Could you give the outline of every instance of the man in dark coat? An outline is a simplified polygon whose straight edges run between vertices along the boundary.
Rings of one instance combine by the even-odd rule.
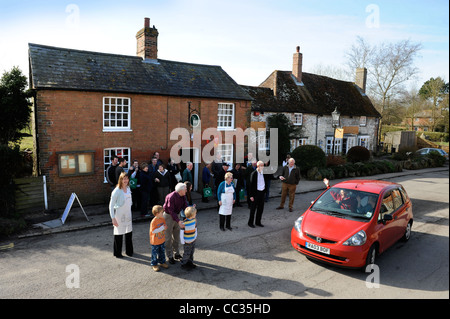
[[[267,180],[266,182],[267,177],[263,174],[264,164],[262,161],[257,161],[257,169],[250,174],[249,185],[249,194],[251,205],[250,210],[250,214],[248,224],[250,228],[255,228],[255,225],[262,227],[264,227],[261,222],[261,220],[264,208]],[[256,219],[255,216],[255,210],[256,212]]]

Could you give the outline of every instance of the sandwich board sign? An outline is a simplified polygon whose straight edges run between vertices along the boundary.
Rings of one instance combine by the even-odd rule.
[[[70,210],[72,206],[75,199],[76,198],[88,222],[89,220],[82,206],[78,197],[75,193],[72,193],[67,204],[65,209],[61,218],[62,224],[64,224],[68,216]]]

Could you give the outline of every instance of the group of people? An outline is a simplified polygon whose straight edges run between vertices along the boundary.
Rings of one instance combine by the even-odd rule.
[[[116,188],[120,174],[125,171],[129,179],[129,184],[132,195],[132,210],[140,211],[141,215],[149,217],[153,215],[149,212],[149,208],[157,204],[162,205],[167,195],[174,190],[177,183],[182,180],[181,173],[179,165],[170,159],[165,166],[159,156],[159,152],[154,152],[152,159],[148,162],[143,162],[139,164],[138,160],[133,160],[132,164],[127,168],[127,161],[123,158],[119,158],[114,155],[111,160],[111,164],[106,171],[106,177],[112,191]],[[189,189],[193,183],[192,178],[183,179],[188,185]],[[183,176],[189,175],[184,173]]]
[[[117,167],[123,168],[126,164],[118,164],[114,172],[119,172],[116,185],[112,191],[109,207],[110,214],[114,228],[114,256],[122,258],[122,250],[123,236],[125,236],[126,253],[129,257],[133,255],[132,235],[132,207],[135,200],[130,184],[131,179],[136,179],[135,191],[139,186],[140,196],[135,198],[141,203],[141,214],[147,215],[149,199],[152,193],[147,184],[154,183],[161,183],[164,189],[157,191],[159,201],[153,205],[151,212],[154,217],[151,222],[149,234],[152,247],[152,254],[151,265],[155,271],[159,271],[160,267],[167,268],[166,255],[169,263],[174,264],[176,259],[181,261],[182,268],[189,269],[196,268],[193,259],[197,234],[196,205],[192,203],[190,192],[192,188],[192,163],[187,163],[181,181],[176,175],[181,175],[179,170],[173,169],[173,162],[169,162],[172,168],[166,169],[158,157],[153,156],[151,165],[159,167],[149,175],[149,166],[146,162],[139,166],[135,160],[127,172]],[[202,177],[205,187],[214,179],[215,191],[218,207],[220,231],[232,230],[231,223],[232,210],[234,205],[239,205],[239,194],[241,189],[246,189],[248,205],[250,210],[248,226],[252,228],[256,226],[263,227],[262,218],[267,194],[272,176],[264,173],[265,162],[257,161],[249,156],[250,161],[245,165],[236,164],[231,171],[228,163],[216,161],[205,166]],[[282,209],[287,195],[289,195],[289,210],[292,211],[296,186],[300,179],[300,170],[295,165],[295,159],[289,159],[278,177],[282,182],[282,193],[280,206],[276,209]],[[180,255],[180,247],[183,243],[184,255]],[[108,180],[113,177],[107,172]],[[172,175],[175,181],[171,180]]]

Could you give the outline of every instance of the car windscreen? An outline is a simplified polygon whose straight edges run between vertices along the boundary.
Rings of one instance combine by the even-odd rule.
[[[343,218],[355,219],[365,221],[369,221],[374,214],[376,205],[378,198],[377,194],[355,190],[351,190],[343,188],[332,187],[325,192],[314,204],[310,210],[320,213]]]

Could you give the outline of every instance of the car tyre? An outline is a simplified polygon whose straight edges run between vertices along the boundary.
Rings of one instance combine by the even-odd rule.
[[[406,242],[410,239],[411,236],[412,222],[411,220],[407,225],[405,229],[405,232],[402,238],[401,237],[401,241]]]
[[[364,272],[368,265],[375,264],[375,262],[377,254],[377,248],[375,244],[370,247],[370,248],[366,258],[366,262],[364,268]]]

